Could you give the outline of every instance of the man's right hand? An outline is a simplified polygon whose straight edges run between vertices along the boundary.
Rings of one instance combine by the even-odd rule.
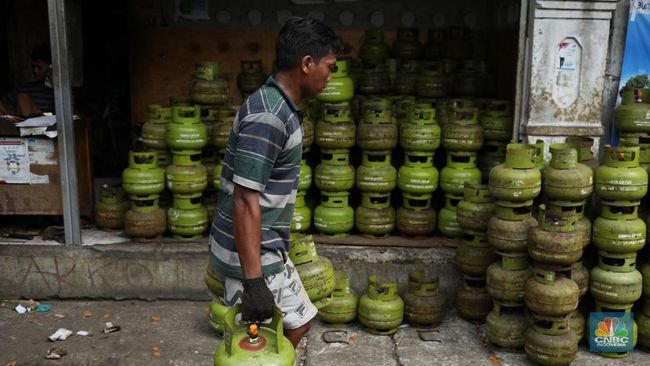
[[[243,282],[243,286],[244,290],[241,303],[241,318],[243,321],[254,322],[262,322],[272,317],[275,303],[273,294],[272,293],[267,286],[264,278],[260,277],[259,278],[249,279],[245,279]]]

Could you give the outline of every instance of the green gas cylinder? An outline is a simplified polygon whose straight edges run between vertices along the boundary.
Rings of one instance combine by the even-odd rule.
[[[646,241],[646,225],[642,219],[638,218],[638,213],[639,201],[620,201],[616,202],[602,201],[601,211],[601,215],[596,218],[593,225],[593,241],[597,248],[609,252],[624,253],[640,251],[644,246]]]
[[[404,150],[417,151],[434,151],[440,146],[441,132],[441,127],[439,126],[435,117],[436,113],[436,109],[426,104],[419,103],[414,105],[408,116],[408,120],[400,124],[399,131],[399,141],[400,145]]]
[[[647,194],[648,174],[645,169],[639,166],[639,158],[640,150],[639,146],[631,147],[612,147],[606,144],[605,149],[605,159],[604,164],[597,169],[595,175],[595,193],[602,199],[611,201],[634,200],[640,200]]]
[[[337,60],[336,62],[334,71],[331,73],[331,77],[324,88],[318,96],[317,99],[322,102],[329,103],[336,103],[346,101],[348,101],[353,98],[354,90],[353,80],[348,76],[347,72],[348,64],[347,60]]]
[[[334,270],[331,261],[327,258],[317,254],[315,242],[311,235],[300,235],[291,241],[289,249],[289,255],[297,270],[300,275],[303,285],[310,299],[318,309],[328,305],[332,300],[331,295],[335,285],[336,280],[334,276]]]
[[[446,164],[443,168],[440,174],[440,186],[445,193],[449,193],[457,195],[463,195],[464,186],[466,182],[477,184],[481,184],[481,172],[476,166],[476,153],[472,152],[458,151],[449,151],[446,160]]]
[[[439,284],[437,276],[426,276],[424,271],[413,271],[409,273],[408,291],[404,296],[405,309],[404,314],[407,321],[412,325],[418,327],[426,327],[436,325],[440,323],[445,314],[447,301],[446,297],[439,293]]]
[[[207,145],[207,128],[205,124],[201,122],[201,114],[199,104],[192,107],[188,106],[176,106],[172,107],[172,121],[169,125],[167,136],[167,144],[172,149],[190,149],[199,150]]]
[[[579,288],[575,282],[548,269],[543,268],[539,265],[535,265],[533,274],[527,281],[526,285],[525,302],[528,308],[537,314],[553,317],[559,317],[566,316],[577,309],[579,298]]]
[[[535,165],[534,157],[536,156],[536,151],[534,146],[526,144],[518,144],[512,143],[507,145],[506,158],[505,163],[498,165],[491,170],[489,178],[489,184],[490,192],[496,200],[511,201],[524,201],[536,198],[541,191],[541,174],[539,169]]]
[[[480,321],[484,320],[492,308],[492,300],[485,286],[485,277],[476,277],[465,275],[463,275],[463,283],[461,288],[456,293],[455,301],[456,303],[456,309],[460,317],[473,321]]]
[[[305,198],[307,192],[299,190],[296,195],[296,200],[294,208],[294,212],[292,217],[291,226],[291,232],[303,233],[309,230],[311,226],[312,214],[310,207],[307,206]]]
[[[391,206],[390,199],[390,192],[381,193],[379,192],[361,192],[361,205],[356,208],[355,213],[355,225],[358,231],[364,236],[372,238],[379,238],[388,236],[395,227],[395,209]]]
[[[224,331],[224,319],[227,312],[230,309],[221,302],[214,299],[211,299],[210,301],[208,318],[210,326],[214,329],[217,335],[221,336]]]
[[[201,163],[201,152],[198,150],[173,150],[173,164],[167,167],[166,174],[167,188],[174,193],[185,194],[196,193],[200,193],[208,186],[207,167]]]
[[[430,235],[435,230],[436,224],[436,212],[431,206],[431,194],[414,194],[403,192],[403,203],[402,207],[398,208],[396,215],[396,226],[401,235],[411,237],[417,237]]]
[[[642,98],[637,98],[635,95],[636,91],[632,88],[624,88],[621,92],[622,100],[621,104],[616,108],[615,115],[615,126],[618,131],[625,132],[648,132],[650,129],[650,105],[642,102]]]
[[[506,349],[518,349],[524,347],[524,336],[529,324],[525,311],[523,306],[506,306],[495,301],[492,311],[486,316],[486,333],[489,341],[493,344]]]
[[[378,29],[369,29],[364,32],[365,36],[359,51],[359,57],[363,60],[384,60],[390,57],[390,46],[385,42],[383,30]]]
[[[593,268],[590,273],[590,291],[592,296],[598,301],[608,304],[628,304],[633,303],[641,297],[642,293],[642,275],[635,267],[636,260],[626,256],[618,257],[615,253],[608,254],[600,251],[600,261],[599,265]]]
[[[357,310],[359,298],[355,291],[350,288],[350,282],[344,271],[335,271],[335,276],[336,280],[331,302],[326,306],[319,309],[319,318],[328,325],[337,326],[344,326],[349,324],[357,318]]]
[[[208,227],[208,218],[206,208],[201,205],[201,193],[179,194],[178,192],[174,197],[173,207],[168,210],[167,219],[170,231],[176,239],[187,240],[193,240],[201,237]]]
[[[228,83],[229,81],[222,77],[216,77],[212,80],[206,80],[196,79],[192,81],[190,88],[190,96],[193,103],[208,105],[218,105],[227,103],[230,99],[230,91]]]
[[[404,165],[399,168],[398,173],[397,181],[399,189],[403,192],[417,194],[433,193],[437,188],[439,175],[437,168],[433,165],[433,153],[416,151],[407,151],[405,154]]]
[[[501,304],[508,306],[523,306],[526,287],[526,283],[532,275],[532,271],[529,267],[529,262],[527,256],[523,253],[514,253],[498,252],[501,256],[501,260],[490,264],[486,272],[486,283],[487,291],[493,299]]]
[[[164,189],[165,183],[165,179],[164,170],[158,166],[156,153],[152,151],[129,151],[129,166],[122,172],[122,187],[125,192],[130,195],[151,195],[160,193]]]
[[[415,87],[419,74],[419,60],[405,60],[399,64],[397,72],[397,77],[394,83],[394,90],[396,94],[403,95],[413,95],[417,93]]]
[[[354,209],[348,205],[348,200],[349,192],[346,191],[334,192],[321,191],[321,203],[314,209],[314,227],[323,235],[338,237],[346,237],[354,226]]]
[[[552,156],[549,166],[543,170],[543,189],[544,193],[549,199],[554,200],[582,201],[591,197],[593,190],[593,173],[591,168],[578,162],[579,145],[575,144],[551,144],[550,149]]]
[[[492,88],[490,76],[486,72],[486,68],[485,61],[483,61],[468,59],[470,60],[463,60],[462,63],[461,69],[456,76],[456,81],[454,89],[457,95],[470,96],[487,96]]]
[[[418,97],[435,98],[442,98],[446,97],[450,94],[451,85],[448,76],[445,72],[444,67],[441,63],[434,62],[421,68],[415,86],[415,93]],[[444,126],[446,120],[441,122]]]
[[[193,73],[194,78],[202,80],[213,80],[221,76],[223,73],[224,66],[219,62],[207,61],[203,61],[195,64],[194,75]]]
[[[582,244],[582,248],[586,248],[591,243],[592,235],[592,225],[590,220],[585,215],[585,207],[586,201],[555,201],[547,200],[545,206],[546,211],[556,216],[570,217],[572,216],[576,218],[575,227],[579,240]]]
[[[147,122],[142,125],[142,134],[143,142],[148,148],[155,149],[167,149],[168,145],[166,139],[168,127],[171,120],[171,109],[166,107],[162,107],[159,105],[148,105],[148,114],[149,118]]]
[[[355,169],[349,162],[349,150],[343,149],[321,149],[321,161],[316,167],[314,171],[314,183],[319,190],[330,191],[345,191],[354,188],[355,173]]]
[[[301,161],[299,173],[299,177],[298,190],[306,191],[311,187],[313,178],[312,173],[312,168],[307,164],[307,160],[305,155],[303,154]]]
[[[422,55],[423,47],[419,40],[419,32],[417,28],[397,28],[397,38],[393,44],[392,43],[391,52],[392,56],[398,59],[402,60],[420,59]]]
[[[391,117],[380,121],[373,121],[365,118],[358,123],[356,137],[358,147],[366,151],[376,151],[391,150],[397,146],[398,136],[398,128],[393,118]]]
[[[238,108],[232,107],[221,107],[218,111],[217,119],[214,126],[212,135],[208,136],[211,140],[211,144],[215,146],[218,149],[225,149],[237,114],[238,112]]]
[[[456,208],[462,197],[447,193],[445,196],[445,206],[438,212],[438,230],[444,235],[450,238],[457,238],[463,235],[462,229],[458,223],[456,216]]]
[[[100,195],[100,200],[95,204],[94,211],[94,218],[96,225],[104,230],[120,229],[124,226],[125,214],[129,207],[129,202],[126,198],[122,189],[118,186],[110,186],[105,184],[101,186]]]
[[[486,104],[485,112],[480,115],[479,122],[483,130],[485,141],[494,141],[509,142],[512,138],[512,133],[514,121],[512,102],[503,100],[488,100]]]
[[[560,318],[546,317],[538,315],[533,318],[534,320],[531,327],[526,331],[525,336],[524,346],[527,356],[537,364],[544,366],[558,366],[569,365],[575,359],[578,349],[575,332],[569,326],[569,317]]]
[[[544,204],[539,206],[539,213],[538,226],[531,229],[528,240],[528,252],[530,256],[534,261],[551,265],[568,266],[577,261],[582,257],[583,251],[583,246],[581,234],[576,228],[577,216],[564,216],[560,213],[556,212],[547,212]]]
[[[473,276],[485,276],[487,268],[497,259],[494,250],[491,246],[476,246],[468,245],[466,241],[463,241],[456,249],[455,261],[458,268],[462,273]]]
[[[348,149],[353,147],[356,142],[356,126],[353,122],[349,102],[341,102],[339,103],[326,103],[322,104],[322,119],[315,124],[314,139],[315,144],[321,148],[326,149]]]
[[[144,241],[142,242],[157,240],[166,231],[167,227],[166,213],[158,204],[158,195],[151,195],[149,196],[139,196],[131,198],[131,207],[127,212],[125,216],[125,223],[124,228],[126,233],[132,237],[134,241]]]
[[[475,152],[480,150],[483,144],[484,137],[482,128],[478,122],[478,109],[474,108],[464,108],[460,109],[456,109],[450,112],[448,118],[448,122],[444,127],[442,132],[441,145],[448,151],[470,151]]]
[[[404,303],[398,294],[398,287],[396,282],[380,283],[376,275],[370,275],[368,278],[368,286],[367,291],[359,300],[358,316],[360,323],[366,327],[370,333],[381,335],[390,335],[396,332],[398,327],[402,322],[404,314]]]
[[[388,151],[362,151],[362,163],[356,170],[356,187],[363,192],[375,192],[379,193],[386,192],[390,192],[396,187],[397,181],[397,169],[391,165],[391,153]]]
[[[528,239],[530,231],[538,225],[537,220],[531,216],[532,206],[533,200],[512,203],[505,201],[496,201],[496,207],[495,214],[488,220],[488,241],[496,249],[503,252],[527,252],[528,248]]]
[[[252,93],[259,87],[265,83],[266,77],[261,60],[240,60],[240,72],[237,76],[237,87],[244,96]]]
[[[570,314],[569,319],[569,328],[573,330],[576,334],[576,343],[580,343],[584,339],[585,331],[585,318],[583,314],[578,310],[577,310]]]
[[[282,312],[276,306],[271,323],[251,324],[238,324],[235,320],[236,315],[240,313],[240,305],[235,305],[224,316],[224,339],[219,344],[214,354],[214,366],[293,366],[295,361],[295,351],[290,341],[283,334]]]
[[[489,194],[489,190],[487,185],[481,185],[470,182],[465,182],[463,192],[463,198],[459,203],[457,207],[457,220],[459,224],[463,229],[478,230],[487,230],[490,217],[495,213],[496,205]]]

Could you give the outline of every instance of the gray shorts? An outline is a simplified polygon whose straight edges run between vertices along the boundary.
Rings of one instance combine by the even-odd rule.
[[[273,294],[275,298],[276,305],[281,309],[284,315],[283,320],[284,328],[289,329],[295,329],[304,325],[316,316],[318,310],[309,299],[305,289],[294,265],[287,256],[284,271],[270,276],[266,277],[266,281],[267,285]],[[230,307],[241,302],[241,296],[243,292],[243,285],[241,280],[227,277],[225,279],[225,305]]]

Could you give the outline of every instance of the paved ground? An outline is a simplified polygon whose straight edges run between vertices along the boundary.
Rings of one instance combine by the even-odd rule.
[[[208,302],[170,301],[47,301],[53,306],[50,312],[18,314],[14,309],[15,303],[5,301],[0,308],[0,365],[72,365],[212,365],[213,351],[220,340],[206,321]],[[484,326],[477,326],[459,319],[451,309],[434,335],[435,341],[424,342],[419,339],[416,328],[403,327],[393,336],[373,336],[357,325],[348,328],[348,343],[324,343],[322,334],[330,329],[318,322],[298,349],[301,364],[305,366],[366,366],[483,365],[489,366],[530,365],[524,353],[493,352],[485,345]],[[638,351],[623,360],[612,360],[588,353],[583,345],[573,365],[650,365],[650,354]],[[92,338],[74,335],[63,341],[51,342],[47,338],[59,328],[66,328],[74,332],[85,330],[93,333]],[[53,346],[62,346],[68,353],[60,360],[51,360],[43,358]],[[103,327],[109,321],[121,327],[121,331],[104,334]]]

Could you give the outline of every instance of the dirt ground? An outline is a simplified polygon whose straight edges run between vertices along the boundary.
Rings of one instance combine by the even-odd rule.
[[[212,356],[219,339],[207,322],[208,302],[173,301],[153,302],[131,301],[94,301],[90,302],[76,301],[51,301],[52,309],[47,312],[34,312],[19,314],[14,310],[14,303],[6,303],[0,310],[0,365],[179,365],[212,365]],[[52,342],[47,338],[60,328],[65,328],[75,333],[81,330],[91,332],[92,336],[73,335],[62,341]],[[68,352],[61,360],[44,359],[53,346],[60,346]],[[119,332],[103,333],[106,321],[120,327]]]

